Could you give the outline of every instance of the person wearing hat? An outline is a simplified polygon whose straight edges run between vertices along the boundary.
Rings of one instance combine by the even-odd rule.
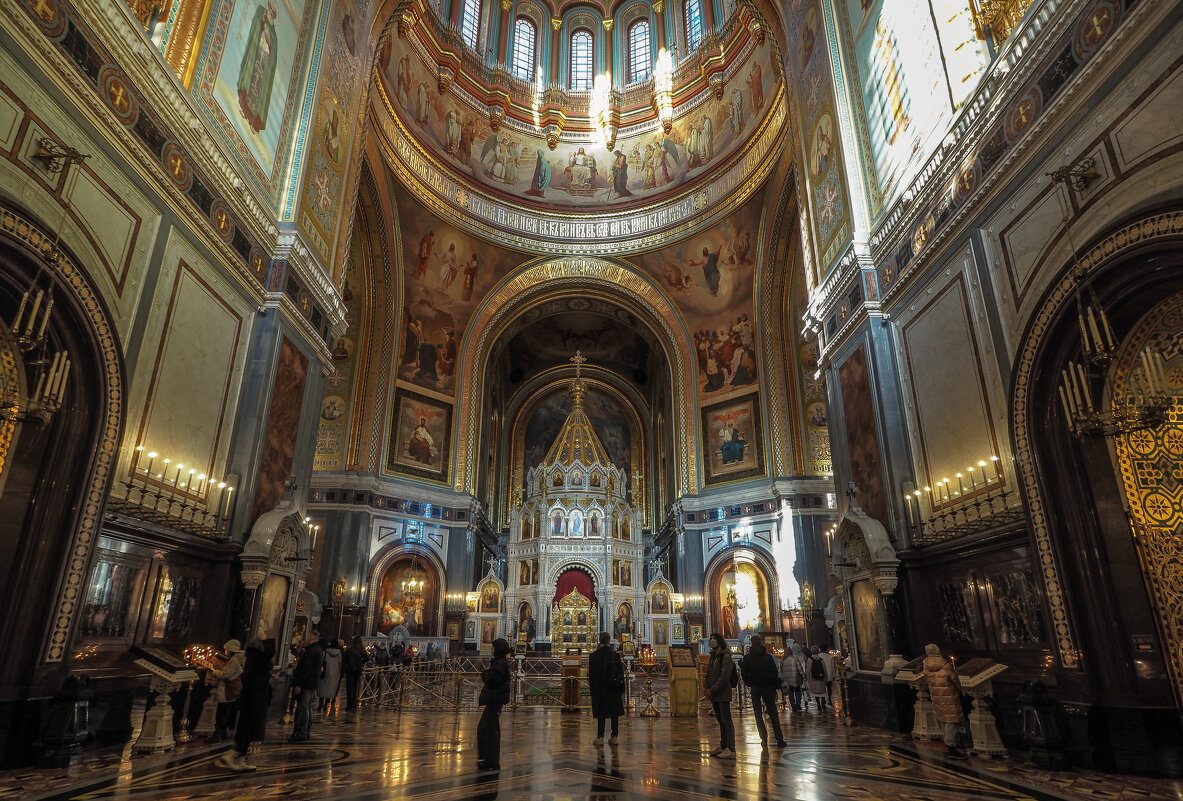
[[[253,771],[257,768],[246,759],[251,743],[264,740],[268,710],[272,699],[271,675],[276,651],[276,643],[274,639],[261,640],[254,638],[247,643],[241,676],[242,690],[239,700],[239,720],[235,730],[234,747],[220,758],[219,764],[235,772]]]
[[[960,748],[961,737],[964,731],[965,717],[962,705],[960,681],[953,663],[943,655],[938,645],[931,643],[925,646],[926,655],[922,663],[923,677],[932,701],[935,716],[942,728],[943,740],[947,748],[947,756],[954,759],[964,760],[968,757]]]
[[[207,680],[213,687],[213,695],[216,703],[215,728],[214,732],[205,742],[212,744],[226,740],[228,730],[234,727],[238,700],[242,687],[242,676],[245,659],[244,652],[239,639],[230,639],[223,646],[223,650],[229,659],[221,670],[212,671]]]
[[[488,666],[482,673],[483,687],[478,701],[484,708],[477,729],[478,770],[499,770],[500,746],[501,735],[499,717],[502,706],[510,701],[511,674],[507,656],[511,651],[511,645],[503,638],[498,638],[492,643],[493,657]]]

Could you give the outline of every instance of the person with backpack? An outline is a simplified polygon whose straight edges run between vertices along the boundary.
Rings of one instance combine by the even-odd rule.
[[[709,697],[720,728],[720,747],[710,752],[710,755],[722,759],[735,759],[735,732],[730,710],[733,688],[738,687],[739,674],[723,637],[717,633],[712,633],[709,638],[710,658],[708,665],[704,697]]]
[[[826,701],[826,673],[825,664],[820,655],[820,650],[818,646],[813,646],[812,652],[806,661],[806,667],[807,687],[810,694],[817,704],[817,712],[822,713]]]
[[[802,690],[805,680],[805,669],[801,647],[793,642],[786,650],[780,666],[780,674],[783,691],[787,694],[790,708],[794,712],[802,712]]]
[[[624,714],[622,695],[625,689],[624,667],[620,657],[611,647],[611,635],[607,632],[601,632],[599,639],[599,648],[590,655],[588,669],[589,685],[593,715],[597,722],[597,736],[593,743],[598,746],[603,744],[607,718],[611,720],[609,744],[616,745],[618,740],[618,725],[619,717]]]
[[[786,747],[776,703],[777,697],[777,689],[780,684],[779,666],[775,657],[768,652],[760,635],[752,635],[749,651],[742,661],[742,676],[745,684],[749,689],[752,706],[763,749],[768,749],[768,734],[764,719],[764,707],[771,720],[777,748]]]
[[[509,702],[511,693],[511,675],[507,657],[512,650],[508,642],[503,638],[498,638],[492,643],[493,657],[488,666],[481,674],[483,685],[478,701],[484,708],[477,729],[478,770],[499,770],[500,745],[501,737],[499,716],[502,706]]]

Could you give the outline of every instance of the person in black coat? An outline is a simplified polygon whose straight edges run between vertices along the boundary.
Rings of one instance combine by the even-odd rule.
[[[624,688],[624,667],[620,657],[611,647],[609,633],[602,632],[599,638],[600,646],[589,658],[588,676],[593,716],[597,719],[597,736],[594,742],[597,746],[603,744],[607,718],[611,720],[611,731],[609,744],[617,744],[619,717],[624,714],[622,695]]]
[[[777,690],[780,685],[779,665],[774,656],[768,652],[759,634],[751,637],[749,652],[742,660],[741,673],[745,684],[749,689],[754,713],[763,748],[767,749],[767,731],[761,706],[762,703],[771,719],[778,749],[786,747],[777,708]]]
[[[241,676],[242,687],[239,697],[239,712],[233,750],[221,757],[220,764],[237,772],[255,770],[256,766],[249,763],[246,758],[251,742],[264,740],[267,717],[272,697],[271,674],[276,647],[275,639],[261,641],[255,637],[246,644],[243,670]]]
[[[359,707],[358,692],[360,681],[368,656],[363,640],[360,636],[355,635],[345,654],[344,661],[344,669],[346,680],[346,689],[347,695],[346,710],[353,710]]]
[[[477,727],[478,770],[499,770],[500,746],[501,735],[499,717],[501,709],[510,700],[511,676],[507,655],[512,651],[509,643],[504,638],[498,638],[492,643],[493,657],[488,666],[482,673],[483,686],[478,702],[485,707]]]
[[[292,676],[293,691],[297,698],[294,729],[289,741],[294,742],[303,742],[309,740],[312,715],[312,705],[315,700],[324,660],[325,650],[320,639],[320,633],[314,629],[309,636],[309,642],[300,657]]]

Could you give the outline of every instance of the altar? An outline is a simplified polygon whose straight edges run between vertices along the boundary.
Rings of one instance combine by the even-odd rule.
[[[556,651],[560,648],[581,648],[591,650],[598,646],[598,606],[576,589],[572,589],[569,593],[552,605],[552,634],[551,639]]]

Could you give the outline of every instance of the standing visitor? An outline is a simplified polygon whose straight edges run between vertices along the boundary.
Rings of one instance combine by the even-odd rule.
[[[811,696],[816,701],[818,713],[824,710],[826,695],[826,673],[825,664],[820,655],[820,650],[818,646],[813,646],[812,651],[805,663],[807,682],[807,687]]]
[[[336,708],[336,698],[338,694],[341,679],[343,656],[341,648],[337,640],[321,641],[325,651],[323,668],[317,691],[318,699],[318,712],[334,713]]]
[[[794,642],[790,641],[790,645],[786,649],[785,654],[781,662],[780,671],[782,686],[788,697],[789,705],[793,712],[802,712],[802,688],[805,678],[805,668],[803,663],[801,647]]]
[[[346,706],[347,710],[354,710],[359,706],[358,691],[362,672],[366,664],[368,656],[363,640],[359,635],[354,635],[344,657],[344,666],[347,697]]]
[[[609,744],[614,745],[618,743],[618,721],[620,716],[624,714],[622,696],[625,686],[624,667],[620,657],[610,646],[611,637],[608,632],[601,632],[599,639],[600,646],[589,658],[588,676],[593,715],[597,722],[597,736],[593,744],[598,746],[603,744],[607,718],[612,720]]]
[[[211,744],[221,742],[226,739],[228,730],[233,728],[234,715],[242,684],[241,678],[245,661],[245,655],[238,639],[231,639],[224,644],[223,649],[230,659],[221,670],[213,671],[210,679],[214,686],[213,692],[216,704],[215,732],[205,741]]]
[[[477,727],[478,770],[499,770],[500,746],[501,734],[499,717],[502,706],[510,701],[510,668],[506,657],[512,651],[509,643],[503,638],[498,638],[492,642],[493,658],[482,674],[483,687],[478,702],[485,707]]]
[[[931,696],[935,717],[941,725],[944,744],[947,749],[947,756],[954,759],[963,760],[968,757],[960,748],[965,729],[965,717],[962,705],[960,680],[955,667],[941,652],[938,645],[931,643],[925,646],[926,657],[923,661],[923,679]]]
[[[833,708],[832,693],[832,688],[835,675],[835,664],[833,655],[827,650],[822,650],[819,654],[823,662],[826,673],[825,685],[826,683],[826,703]]]
[[[764,711],[770,717],[778,748],[786,747],[777,708],[777,689],[780,684],[779,666],[775,657],[768,652],[760,635],[753,635],[748,653],[742,660],[742,673],[745,685],[749,688],[752,706],[763,749],[768,749],[768,734],[764,719]]]
[[[723,636],[715,632],[709,637],[710,657],[707,670],[706,689],[704,696],[710,698],[720,729],[720,747],[710,752],[712,756],[722,759],[735,759],[735,734],[730,709],[733,688],[738,685],[738,673]]]
[[[219,761],[221,765],[237,772],[252,771],[257,768],[245,759],[251,742],[264,740],[268,710],[272,699],[271,674],[276,647],[274,639],[261,641],[254,637],[246,646],[241,679],[242,685],[239,700],[239,712],[233,750],[226,753]]]
[[[300,657],[292,676],[293,693],[296,697],[296,705],[294,729],[289,739],[290,742],[304,742],[310,739],[312,709],[321,675],[325,652],[321,645],[319,631],[314,630],[309,633],[308,643]]]

